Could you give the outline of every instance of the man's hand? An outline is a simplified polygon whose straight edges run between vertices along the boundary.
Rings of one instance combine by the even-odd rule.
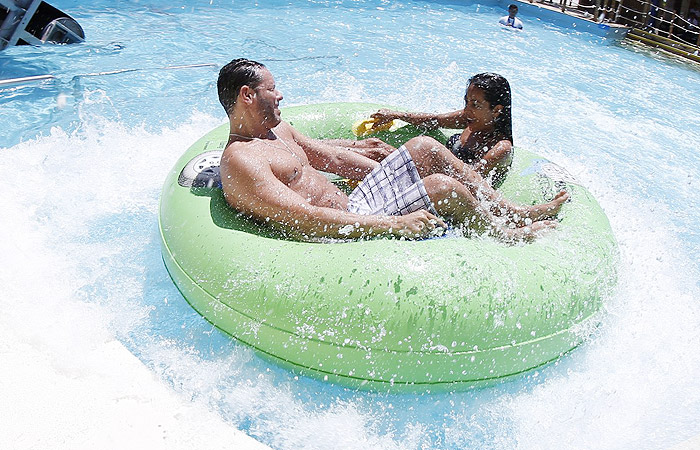
[[[417,239],[427,237],[439,227],[445,229],[448,227],[441,219],[424,210],[419,210],[410,214],[402,216],[394,216],[390,217],[395,221],[395,226],[392,225],[391,233],[396,236],[411,239]]]
[[[377,138],[370,138],[358,141],[355,141],[355,145],[353,147],[355,152],[373,160],[380,162],[396,149],[394,147]]]

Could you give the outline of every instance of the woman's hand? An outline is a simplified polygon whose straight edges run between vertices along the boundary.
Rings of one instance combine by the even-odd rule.
[[[374,113],[370,117],[376,120],[374,126],[380,126],[388,123],[395,119],[399,119],[400,112],[387,109],[381,109]]]

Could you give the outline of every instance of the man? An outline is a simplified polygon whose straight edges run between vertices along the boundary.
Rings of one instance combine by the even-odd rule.
[[[303,238],[323,237],[350,238],[388,234],[409,238],[425,237],[446,225],[438,215],[449,217],[456,223],[487,232],[506,240],[530,239],[540,231],[555,227],[555,222],[542,219],[556,214],[569,196],[563,191],[548,204],[529,206],[514,205],[501,197],[481,177],[458,160],[444,146],[429,138],[414,138],[378,163],[366,155],[376,154],[377,140],[369,144],[358,141],[329,143],[306,137],[281,119],[279,104],[283,97],[276,87],[274,77],[264,65],[245,59],[236,59],[221,69],[218,81],[219,98],[229,117],[231,135],[221,160],[221,173],[224,196],[232,207],[274,227]],[[319,170],[330,172],[352,179],[364,179],[349,197],[331,183]],[[358,152],[341,144],[350,143],[362,148]],[[504,216],[499,222],[494,215]]]
[[[523,29],[523,24],[521,20],[516,17],[518,10],[518,6],[515,4],[510,4],[508,10],[508,15],[500,18],[499,23],[502,25],[518,29]]]

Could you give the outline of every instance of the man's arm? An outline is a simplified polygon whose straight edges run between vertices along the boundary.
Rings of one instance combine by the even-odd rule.
[[[309,160],[310,165],[315,169],[336,174],[350,179],[361,180],[377,166],[377,162],[348,148],[331,144],[318,140],[310,138],[297,131],[291,126],[287,125],[295,141],[305,152]]]
[[[437,226],[445,227],[442,221],[426,211],[421,210],[405,216],[364,216],[337,209],[314,206],[279,180],[272,171],[269,162],[262,158],[251,156],[251,152],[234,152],[227,148],[221,160],[221,171],[224,196],[232,207],[262,222],[269,223],[302,238],[318,237],[351,238],[387,234],[409,238],[417,238],[426,236]]]
[[[338,147],[341,147],[352,151],[375,161],[380,162],[396,149],[390,145],[377,138],[367,138],[359,140],[343,139],[324,139],[322,142]]]
[[[429,130],[440,128],[451,128],[455,129],[466,128],[468,123],[464,109],[441,114],[431,113],[423,113],[396,111],[385,109],[381,109],[370,116],[378,120],[375,126],[381,125],[395,119],[398,119],[424,129]]]

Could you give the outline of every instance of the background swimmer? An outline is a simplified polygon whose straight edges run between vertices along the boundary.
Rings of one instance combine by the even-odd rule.
[[[504,16],[499,19],[499,24],[503,25],[507,27],[510,27],[518,29],[523,29],[523,24],[521,20],[516,17],[518,10],[518,6],[515,4],[510,4],[508,10],[508,15]]]

